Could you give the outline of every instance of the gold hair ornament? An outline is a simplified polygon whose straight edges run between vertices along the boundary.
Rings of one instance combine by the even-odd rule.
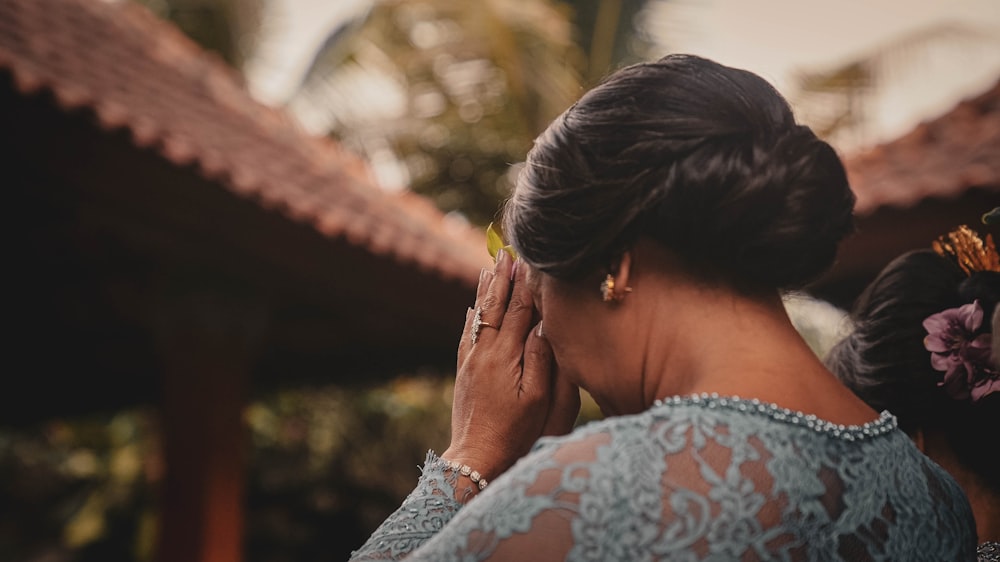
[[[998,254],[991,235],[987,234],[985,242],[972,230],[965,225],[961,225],[955,230],[939,238],[932,243],[933,250],[939,255],[952,258],[967,275],[981,271],[989,271],[1000,272],[1000,258]]]

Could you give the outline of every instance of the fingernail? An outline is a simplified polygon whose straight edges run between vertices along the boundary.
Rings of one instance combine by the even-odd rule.
[[[510,278],[512,282],[514,280],[518,270],[521,262],[520,258],[516,259],[518,260],[515,260],[511,271],[511,275]]]
[[[543,328],[543,323],[544,322],[540,321],[537,328],[536,333],[538,338],[544,337]]]
[[[487,268],[482,268],[479,279],[479,283],[482,284],[485,280],[490,272],[491,271]]]
[[[498,253],[498,257],[496,263],[496,269],[498,270],[509,258],[507,252],[501,249]]]

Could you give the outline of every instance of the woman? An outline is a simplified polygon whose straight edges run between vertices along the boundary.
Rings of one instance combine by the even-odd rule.
[[[1000,560],[1000,461],[991,429],[1000,427],[1000,348],[993,347],[1000,315],[1000,261],[989,237],[985,243],[968,228],[962,227],[936,243],[935,251],[924,250],[907,253],[890,263],[864,292],[852,312],[855,330],[831,350],[826,363],[861,397],[875,408],[890,410],[924,453],[951,473],[965,491],[971,503],[979,539],[985,542],[980,549],[980,560]]]
[[[692,56],[672,56],[619,70],[563,114],[537,139],[504,212],[503,225],[518,261],[501,251],[495,269],[483,272],[474,309],[470,309],[459,350],[450,447],[439,458],[430,452],[417,488],[354,556],[359,560],[409,557],[421,560],[886,560],[971,560],[975,543],[969,506],[952,478],[920,454],[890,415],[874,412],[838,381],[813,354],[786,317],[778,291],[802,286],[831,264],[839,240],[850,230],[853,200],[842,165],[832,149],[795,121],[785,100],[760,77]],[[577,386],[588,390],[608,417],[569,433],[579,407]]]

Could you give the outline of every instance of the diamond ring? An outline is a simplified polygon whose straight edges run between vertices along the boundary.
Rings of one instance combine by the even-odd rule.
[[[482,320],[482,308],[477,306],[471,327],[471,341],[473,344],[477,343],[482,327],[490,327],[499,330],[499,327]]]

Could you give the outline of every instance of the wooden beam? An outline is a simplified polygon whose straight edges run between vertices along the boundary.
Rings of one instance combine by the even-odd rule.
[[[244,529],[244,511],[247,435],[242,419],[252,365],[256,360],[254,351],[263,328],[262,309],[217,288],[205,287],[196,275],[187,280],[179,283],[174,278],[159,291],[160,305],[157,309],[155,332],[163,366],[161,418],[166,475],[161,492],[161,520],[157,559],[161,562],[237,562],[243,559]]]

